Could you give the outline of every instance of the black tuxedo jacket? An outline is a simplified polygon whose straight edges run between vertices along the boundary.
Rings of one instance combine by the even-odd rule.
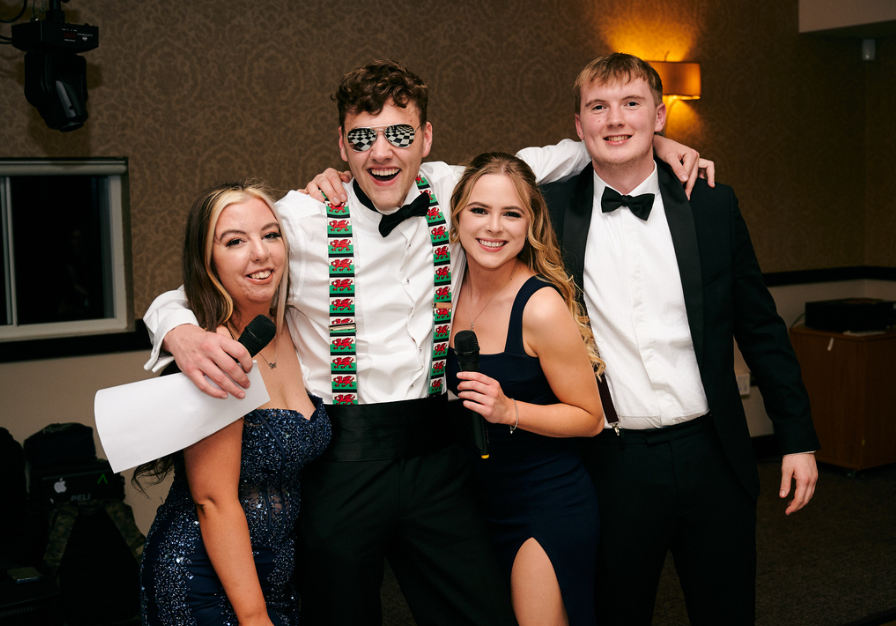
[[[750,436],[733,369],[734,337],[760,388],[782,454],[816,450],[820,447],[811,420],[809,401],[786,328],[765,285],[745,223],[731,187],[718,184],[713,189],[699,179],[689,202],[681,185],[665,163],[658,163],[659,185],[676,256],[685,299],[688,321],[703,385],[716,430],[731,466],[751,496],[758,496],[759,484]],[[579,287],[583,287],[584,254],[593,206],[593,170],[590,164],[580,174],[543,187],[567,268]],[[611,361],[606,372],[618,384],[625,384],[625,372],[616,372]]]

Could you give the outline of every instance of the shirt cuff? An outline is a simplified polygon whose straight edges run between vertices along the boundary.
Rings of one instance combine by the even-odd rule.
[[[171,330],[177,326],[185,324],[198,325],[196,317],[191,310],[185,309],[169,310],[160,324],[153,336],[153,348],[149,359],[144,366],[144,369],[148,371],[159,372],[170,363],[174,361],[174,357],[161,349],[164,338]]]

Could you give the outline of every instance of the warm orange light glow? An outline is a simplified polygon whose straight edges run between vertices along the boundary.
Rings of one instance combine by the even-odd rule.
[[[699,99],[701,95],[701,80],[699,63],[683,62],[648,61],[657,72],[662,80],[664,96],[672,97],[683,100],[688,99]]]
[[[691,55],[700,33],[699,25],[703,23],[701,12],[694,13],[693,8],[683,9],[671,3],[658,3],[653,0],[630,0],[624,3],[601,3],[598,8],[587,14],[586,18],[598,35],[598,42],[604,41],[606,45],[595,45],[596,54],[604,54],[609,51],[628,53],[643,59],[660,58],[663,62],[651,62],[652,65],[678,65]],[[682,96],[700,98],[699,64],[683,63],[697,68],[697,87],[682,88],[676,92],[669,91],[675,81],[658,71],[664,84],[664,92],[671,95],[663,98],[667,111],[667,130],[669,126],[669,112]],[[685,121],[691,128],[699,127],[699,120],[695,111],[686,105],[676,111],[675,129],[684,128],[678,124]]]
[[[596,17],[596,28],[608,45],[609,51],[629,53],[642,59],[663,59],[669,61],[681,61],[686,59],[692,52],[699,34],[697,25],[701,20],[691,12],[672,8],[671,3],[662,12],[658,12],[658,3],[653,0],[633,0],[625,3],[602,3],[603,10]],[[612,9],[606,5],[612,5]]]
[[[667,111],[665,129],[667,137],[673,138],[686,145],[696,145],[700,142],[698,138],[702,131],[702,120],[691,104],[686,101],[675,107],[675,115],[670,114],[670,106],[679,100],[672,98],[664,97]]]

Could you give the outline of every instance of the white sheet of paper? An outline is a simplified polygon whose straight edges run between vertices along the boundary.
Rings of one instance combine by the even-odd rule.
[[[214,433],[270,400],[257,365],[247,374],[251,383],[244,399],[238,399],[232,396],[222,400],[205,395],[184,375],[180,373],[100,390],[95,396],[95,416],[97,428],[106,456],[115,473],[167,455],[187,447]]]

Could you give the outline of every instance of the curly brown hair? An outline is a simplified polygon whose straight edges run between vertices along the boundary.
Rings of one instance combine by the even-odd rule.
[[[377,60],[363,67],[355,69],[345,75],[332,99],[337,102],[340,128],[344,126],[346,115],[364,112],[374,115],[378,115],[390,100],[398,107],[405,108],[411,103],[415,104],[420,114],[420,122],[425,123],[427,119],[428,87],[419,76],[411,72],[395,61],[389,60]]]

